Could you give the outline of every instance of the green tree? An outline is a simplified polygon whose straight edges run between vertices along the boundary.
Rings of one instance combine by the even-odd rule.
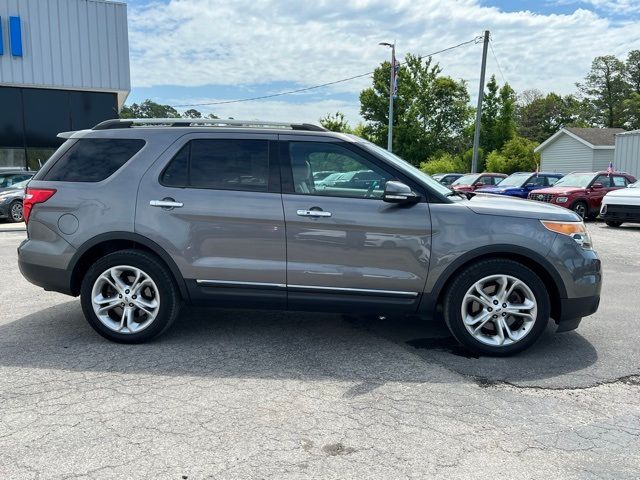
[[[583,108],[581,102],[572,95],[562,96],[552,92],[545,96],[540,91],[528,91],[522,93],[520,102],[516,109],[517,134],[540,143],[544,141],[563,127],[572,126],[589,126],[583,119]]]
[[[523,137],[516,136],[505,143],[501,149],[492,151],[488,156],[486,162],[486,166],[488,171],[505,173],[510,174],[519,171],[534,171],[540,163],[540,155],[534,152],[535,147],[537,147],[538,143]]]
[[[429,158],[427,161],[420,164],[420,169],[426,173],[431,175],[439,173],[456,173],[469,171],[468,169],[464,164],[463,159],[459,156],[448,153],[442,153]]]
[[[577,85],[593,115],[592,122],[595,126],[614,128],[615,127],[623,127],[625,122],[624,101],[629,91],[629,85],[625,78],[627,69],[624,63],[612,55],[608,55],[594,58],[590,71],[585,78],[584,82]]]
[[[135,103],[130,106],[124,106],[120,113],[120,118],[180,118],[180,115],[176,109],[168,105],[162,105],[148,99],[140,104]]]
[[[500,108],[499,87],[496,80],[495,75],[492,75],[487,84],[483,98],[482,105],[481,127],[480,140],[480,146],[487,151],[492,151],[501,147],[495,136],[497,120]]]
[[[348,133],[352,133],[352,130],[345,118],[345,115],[339,111],[334,114],[328,114],[324,117],[320,119],[320,124],[328,130],[336,132]]]
[[[404,63],[399,69],[398,97],[394,103],[394,128],[393,151],[415,165],[439,151],[458,150],[464,145],[462,136],[465,126],[469,123],[471,111],[469,104],[470,99],[465,82],[453,80],[449,77],[441,76],[441,68],[429,58],[425,59],[408,54]],[[360,93],[361,115],[368,122],[366,132],[371,139],[382,146],[386,146],[388,122],[389,82],[390,62],[385,62],[373,72],[373,86],[364,90]]]
[[[185,118],[199,119],[202,118],[202,113],[195,109],[189,109],[184,112],[182,116]]]
[[[625,67],[626,79],[632,91],[640,95],[640,50],[633,50],[628,53]]]
[[[626,121],[625,126],[631,130],[640,129],[640,93],[633,92],[624,102],[624,105]]]

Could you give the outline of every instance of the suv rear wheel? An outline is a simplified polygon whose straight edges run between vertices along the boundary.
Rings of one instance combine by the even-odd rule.
[[[537,340],[544,330],[550,317],[550,301],[544,283],[532,270],[517,262],[510,260],[495,259],[481,261],[470,266],[460,273],[445,295],[444,314],[447,325],[456,339],[475,353],[497,356],[505,356],[514,354],[527,348]]]
[[[95,262],[83,278],[81,289],[81,303],[86,319],[97,332],[109,340],[122,343],[143,343],[167,330],[179,314],[180,302],[179,293],[168,269],[152,255],[138,250],[126,250],[109,254]]]

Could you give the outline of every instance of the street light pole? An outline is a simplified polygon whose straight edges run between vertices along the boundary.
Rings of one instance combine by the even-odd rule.
[[[386,46],[390,47],[392,51],[390,73],[389,94],[388,135],[388,140],[387,151],[392,152],[393,124],[394,93],[395,81],[395,42],[392,44],[383,42],[378,45]]]
[[[490,36],[490,32],[488,30],[484,32],[484,41],[482,59],[480,80],[477,107],[472,158],[471,173],[477,173],[478,167],[480,136],[481,130],[482,108],[483,99],[485,84],[485,78],[487,53]]]

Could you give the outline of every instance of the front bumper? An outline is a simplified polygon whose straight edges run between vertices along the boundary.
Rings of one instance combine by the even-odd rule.
[[[635,223],[640,222],[640,206],[634,205],[610,204],[603,204],[601,208],[601,216],[606,221],[630,222]]]
[[[560,299],[560,318],[555,321],[558,325],[557,332],[563,332],[576,329],[584,316],[588,316],[596,312],[599,306],[600,300],[600,295],[577,298],[566,298]]]

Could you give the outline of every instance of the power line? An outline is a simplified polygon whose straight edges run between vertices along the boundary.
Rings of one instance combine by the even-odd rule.
[[[375,72],[371,71],[363,74],[356,75],[338,80],[317,85],[266,95],[241,99],[212,102],[173,105],[173,107],[182,108],[201,106],[208,106],[229,104],[260,100],[300,93],[325,87],[372,75]],[[419,56],[419,59],[436,55],[458,48],[471,43],[477,43],[478,37],[431,53]],[[401,62],[400,65],[406,64],[406,62]]]
[[[497,57],[495,53],[492,45],[493,43],[490,37],[489,44],[492,55],[495,60],[500,74],[504,84],[508,83],[506,80],[504,75]]]

